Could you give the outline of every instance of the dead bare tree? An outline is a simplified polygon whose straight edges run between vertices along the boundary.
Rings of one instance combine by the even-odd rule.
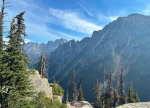
[[[105,57],[104,57],[104,66],[103,66],[103,88],[102,88],[102,94],[105,94]],[[105,106],[104,104],[105,104],[105,102],[104,99],[102,99],[102,108],[104,108]],[[101,95],[104,96],[104,95]],[[103,98],[103,97],[102,98]]]
[[[123,80],[124,76],[124,70],[122,66],[121,70],[120,79],[120,103],[121,105],[127,103],[127,98],[126,94],[124,90],[124,78]]]
[[[114,100],[114,90],[113,86],[112,73],[110,71],[109,76],[109,96],[110,108],[114,107],[113,106]]]
[[[48,66],[49,60],[48,59],[48,55],[47,53],[45,57],[43,53],[41,55],[39,64],[38,69],[40,75],[46,78],[48,78]]]

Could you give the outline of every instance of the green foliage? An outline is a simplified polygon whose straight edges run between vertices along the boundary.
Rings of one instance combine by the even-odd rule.
[[[138,96],[138,94],[135,90],[134,95],[134,102],[140,102],[140,100]]]
[[[28,70],[26,59],[29,58],[23,52],[23,48],[24,38],[26,35],[24,30],[25,30],[24,20],[23,17],[24,13],[25,12],[21,13],[14,18],[13,19],[11,23],[11,27],[10,32],[8,37],[9,39],[8,45],[6,46],[5,53],[1,59],[2,66],[0,72],[1,79],[0,98],[0,103],[2,104],[2,108],[18,108],[23,105],[22,104],[26,102],[26,97],[30,97],[33,92],[32,91],[32,86],[30,85],[29,74],[30,74]]]
[[[56,99],[58,98],[53,98],[53,100],[51,100],[47,97],[46,96],[44,92],[40,92],[38,95],[38,97],[33,98],[29,103],[21,107],[22,108],[66,108],[66,105],[61,103]]]
[[[100,85],[98,79],[97,79],[95,84],[94,84],[95,96],[96,94],[95,99],[96,97],[95,106],[94,104],[95,108],[101,108],[101,103],[100,96],[101,98]]]
[[[78,100],[81,101],[85,101],[84,96],[82,89],[81,81],[80,80],[79,87],[79,95]]]
[[[69,101],[68,89],[66,95],[66,99],[65,103],[67,104]]]
[[[58,95],[63,96],[64,95],[64,91],[61,86],[57,84],[55,80],[54,81],[54,85],[52,89],[54,95]]]
[[[31,68],[28,70],[30,74],[35,74],[36,72],[37,71],[33,68]]]
[[[129,88],[128,101],[128,103],[140,102],[140,100],[136,91],[134,91],[132,84],[129,86]]]
[[[58,85],[58,95],[63,96],[64,95],[64,91],[60,85]]]
[[[128,99],[128,103],[133,103],[134,102],[133,93],[134,93],[133,89],[132,84],[129,86]]]

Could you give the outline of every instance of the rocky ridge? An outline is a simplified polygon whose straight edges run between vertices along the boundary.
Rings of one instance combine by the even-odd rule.
[[[89,102],[85,101],[82,101],[78,102],[72,102],[74,103],[71,102],[67,104],[67,108],[93,108],[91,104]]]
[[[131,103],[127,104],[117,107],[118,108],[150,108],[150,102],[141,102],[139,103]]]
[[[40,76],[38,71],[35,71],[35,73],[31,75],[30,76],[31,84],[32,82],[35,92],[35,96],[37,96],[39,92],[45,92],[46,96],[51,99],[52,99],[53,95],[52,90],[52,86],[51,88],[49,82],[48,84],[48,79],[46,78],[42,78],[41,75]]]

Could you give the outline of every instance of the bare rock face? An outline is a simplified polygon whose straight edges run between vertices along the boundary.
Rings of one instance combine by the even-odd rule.
[[[64,96],[54,95],[52,96],[55,97],[56,97],[59,102],[62,103],[63,97]]]
[[[34,73],[36,74],[30,75],[31,84],[32,83],[36,93],[35,92],[35,96],[37,96],[39,92],[45,92],[46,96],[50,98],[51,100],[53,96],[52,90],[52,86],[51,88],[49,82],[48,84],[48,79],[40,77],[42,76],[38,74],[40,73],[37,71]]]
[[[139,103],[131,103],[127,104],[117,107],[118,108],[150,108],[150,102],[141,102]]]
[[[85,101],[80,101],[82,102],[72,102],[67,104],[67,108],[93,108],[91,104],[89,102]]]

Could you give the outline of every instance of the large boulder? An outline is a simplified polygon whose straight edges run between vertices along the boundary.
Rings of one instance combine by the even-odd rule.
[[[52,90],[52,86],[51,88],[47,78],[42,78],[42,77],[37,70],[36,72],[35,70],[35,73],[31,75],[30,76],[31,83],[33,84],[34,89],[36,93],[35,92],[35,96],[37,96],[39,92],[45,92],[46,96],[50,98],[51,100],[53,96]]]
[[[89,102],[85,101],[82,101],[78,102],[71,102],[67,104],[67,108],[93,108],[91,104]]]
[[[118,108],[150,108],[150,102],[141,102],[139,103],[131,103],[127,104],[117,107]]]

